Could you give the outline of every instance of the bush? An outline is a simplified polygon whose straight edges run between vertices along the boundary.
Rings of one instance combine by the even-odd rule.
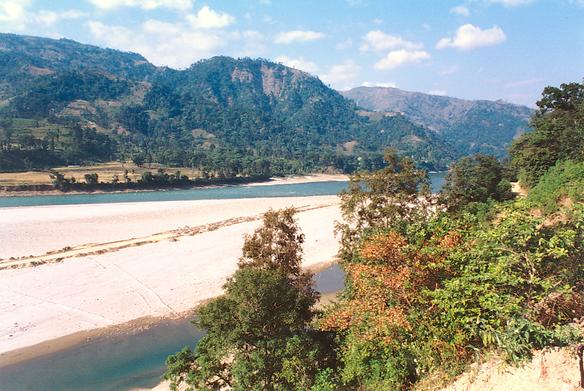
[[[541,206],[546,213],[551,213],[555,211],[559,208],[559,201],[566,201],[565,198],[569,199],[571,203],[580,202],[584,197],[584,162],[565,161],[559,162],[545,173],[535,187],[530,191],[527,199]]]
[[[512,198],[511,186],[508,180],[503,177],[505,171],[503,167],[494,157],[479,154],[471,157],[466,157],[461,159],[452,166],[447,174],[446,181],[441,192],[441,197],[449,210],[459,210],[474,202],[485,202],[490,199],[501,201],[507,200]]]

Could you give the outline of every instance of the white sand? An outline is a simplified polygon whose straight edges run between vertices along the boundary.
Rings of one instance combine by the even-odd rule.
[[[0,353],[6,352],[78,332],[123,323],[146,316],[171,316],[191,309],[203,300],[220,294],[222,283],[235,271],[245,233],[251,233],[261,222],[256,220],[231,225],[192,236],[182,236],[176,241],[165,240],[96,255],[89,255],[33,267],[0,271]],[[89,243],[102,243],[154,234],[186,226],[198,226],[232,218],[258,215],[271,208],[277,209],[289,206],[319,208],[301,212],[296,216],[306,237],[305,250],[305,267],[332,260],[339,247],[333,233],[334,221],[341,219],[336,196],[310,197],[164,202],[9,208],[0,209],[0,257],[5,259],[10,256],[40,255],[48,251]]]

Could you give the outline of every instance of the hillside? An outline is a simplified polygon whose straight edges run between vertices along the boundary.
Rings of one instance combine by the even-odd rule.
[[[0,92],[0,171],[50,167],[62,164],[79,164],[116,159],[133,159],[136,163],[149,162],[197,168],[209,176],[258,175],[331,170],[350,172],[359,169],[377,168],[382,164],[381,153],[385,147],[394,146],[403,154],[413,157],[420,165],[432,169],[444,169],[456,154],[449,145],[433,133],[401,116],[377,116],[359,111],[353,103],[309,74],[262,59],[218,57],[200,61],[183,70],[155,67],[140,55],[81,44],[73,41],[0,34],[0,74],[3,81]]]
[[[534,111],[529,108],[508,103],[502,101],[470,100],[405,91],[396,88],[374,87],[360,87],[342,92],[344,96],[355,101],[357,105],[369,110],[402,113],[415,123],[433,130],[454,145],[460,154],[466,155],[478,152],[490,154],[500,157],[505,155],[512,140],[529,129],[528,121]]]

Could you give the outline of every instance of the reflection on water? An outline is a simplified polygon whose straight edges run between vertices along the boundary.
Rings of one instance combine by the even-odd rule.
[[[153,387],[158,384],[164,371],[164,363],[167,356],[176,352],[186,346],[193,346],[202,335],[201,331],[195,329],[188,319],[164,321],[148,329],[125,334],[99,338],[89,343],[8,367],[0,368],[0,391],[16,391],[29,390],[33,391],[106,390],[126,390]],[[343,287],[344,273],[338,265],[333,265],[315,275],[316,289],[322,293],[328,293],[338,291]]]
[[[109,193],[91,194],[52,195],[24,197],[0,197],[0,207],[83,204],[135,202],[170,201],[193,200],[250,198],[267,197],[286,197],[328,195],[336,195],[347,186],[347,181],[325,181],[308,183],[294,184],[247,186],[243,185],[208,188],[198,188],[183,190],[166,190],[142,192]],[[431,173],[430,178],[433,192],[440,190],[444,180],[445,173]]]

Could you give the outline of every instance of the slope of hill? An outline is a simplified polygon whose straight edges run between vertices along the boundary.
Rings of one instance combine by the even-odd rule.
[[[505,155],[512,140],[529,129],[528,121],[533,112],[530,108],[499,101],[478,100],[474,101],[405,91],[394,88],[376,87],[360,87],[342,92],[344,96],[355,101],[357,105],[369,110],[395,112],[400,112],[417,124],[424,126],[442,135],[442,137],[452,143],[461,154],[470,154],[478,152],[486,153],[501,157]]]
[[[455,155],[452,148],[433,133],[401,116],[375,116],[359,111],[353,103],[309,74],[261,59],[217,57],[197,62],[185,70],[158,68],[149,63],[141,55],[80,44],[73,41],[0,34],[0,154],[0,170],[47,167],[56,164],[132,158],[138,163],[151,161],[170,165],[196,167],[210,175],[224,176],[303,172],[330,169],[349,171],[361,168],[377,168],[381,163],[381,151],[388,146],[394,146],[428,168],[443,169]]]

